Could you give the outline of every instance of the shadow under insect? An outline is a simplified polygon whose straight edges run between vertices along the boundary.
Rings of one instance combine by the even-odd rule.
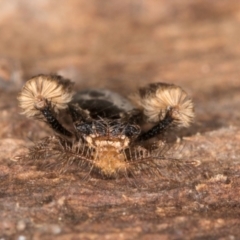
[[[181,88],[171,84],[161,83],[154,83],[142,88],[128,99],[123,97],[117,93],[107,90],[90,90],[74,93],[72,89],[73,83],[57,75],[39,75],[29,80],[23,88],[18,98],[22,109],[27,116],[45,121],[55,132],[55,136],[47,137],[30,149],[28,159],[43,160],[43,164],[47,168],[54,165],[63,173],[73,166],[78,170],[86,173],[86,178],[97,174],[103,178],[116,179],[123,177],[127,179],[136,179],[140,176],[170,178],[178,179],[188,168],[193,166],[194,162],[165,158],[164,153],[166,146],[163,140],[152,143],[148,141],[163,134],[171,127],[188,127],[194,117],[192,101]],[[70,119],[70,127],[65,126],[59,120],[64,109]],[[153,126],[146,130],[142,127],[148,122]],[[53,158],[53,162],[47,161]]]

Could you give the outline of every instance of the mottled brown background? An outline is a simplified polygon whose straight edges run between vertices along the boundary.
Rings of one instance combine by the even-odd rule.
[[[34,0],[0,0],[0,7],[0,163],[0,239],[158,239],[227,239],[232,240],[240,238],[240,121],[240,2],[236,0],[157,0],[116,0],[106,1],[92,0],[88,1],[80,0]],[[16,95],[25,81],[34,74],[58,72],[76,82],[76,88],[81,89],[87,87],[107,87],[121,92],[126,95],[140,85],[156,81],[164,81],[179,84],[193,97],[196,108],[196,123],[186,132],[187,136],[183,142],[184,148],[180,157],[200,160],[202,163],[198,170],[202,177],[174,187],[170,183],[160,184],[154,190],[146,189],[140,190],[115,185],[114,181],[103,181],[100,188],[81,181],[74,175],[68,174],[58,175],[20,164],[16,156],[25,153],[34,140],[40,139],[51,131],[42,124],[28,120],[18,114]]]

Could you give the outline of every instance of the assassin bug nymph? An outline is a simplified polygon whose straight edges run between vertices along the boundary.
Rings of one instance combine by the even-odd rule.
[[[162,134],[171,127],[188,127],[192,122],[194,115],[192,100],[188,96],[185,91],[179,87],[172,84],[162,83],[153,83],[141,88],[128,99],[123,97],[117,93],[105,89],[95,90],[88,90],[74,93],[73,88],[73,83],[69,80],[57,75],[39,75],[28,80],[20,93],[18,97],[19,102],[24,114],[28,117],[36,118],[45,121],[56,133],[54,137],[47,138],[30,150],[29,156],[34,159],[39,159],[49,157],[55,157],[56,161],[64,165],[76,162],[90,173],[96,172],[101,174],[105,178],[115,178],[121,176],[129,177],[138,175],[143,173],[162,172],[161,169],[168,168],[177,163],[173,161],[164,161],[159,146],[145,147],[145,143],[150,139]],[[63,112],[67,113],[70,118],[70,124],[64,126],[59,119],[63,116]],[[153,126],[147,130],[143,130],[143,126],[149,123]]]

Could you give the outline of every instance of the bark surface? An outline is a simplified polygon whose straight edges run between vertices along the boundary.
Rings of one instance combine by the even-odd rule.
[[[0,2],[0,54],[0,200],[0,239],[153,239],[240,239],[240,108],[240,55],[240,2],[236,0],[210,1],[206,0],[158,1],[127,1],[97,1],[72,0],[66,1],[44,1],[10,0]],[[26,165],[21,163],[18,156],[27,152],[34,142],[52,134],[51,130],[42,123],[27,119],[20,113],[16,98],[21,87],[28,78],[36,74],[57,72],[75,81],[75,89],[96,88],[106,87],[119,92],[126,96],[137,88],[151,82],[162,81],[179,85],[191,95],[195,104],[196,119],[191,129],[176,134],[184,137],[173,154],[181,159],[197,160],[202,163],[197,168],[196,177],[185,179],[179,183],[160,179],[153,188],[136,189],[131,187],[124,181],[105,180],[101,179],[85,182],[80,179],[78,174],[70,173],[59,174],[53,171],[39,169],[35,166]]]

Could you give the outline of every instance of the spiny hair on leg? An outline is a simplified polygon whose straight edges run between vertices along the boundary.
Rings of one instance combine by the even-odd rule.
[[[92,175],[101,177],[101,179],[126,179],[131,185],[136,187],[145,186],[149,186],[154,182],[158,183],[159,179],[177,182],[196,174],[194,169],[193,160],[192,162],[177,159],[173,159],[164,157],[164,149],[162,151],[158,148],[151,151],[139,146],[126,149],[122,154],[124,167],[116,165],[113,166],[111,174],[110,174],[107,164],[110,158],[105,158],[106,163],[99,165],[100,157],[98,150],[87,145],[87,144],[80,141],[68,141],[64,138],[57,136],[51,136],[40,141],[31,148],[27,156],[22,156],[22,161],[31,164],[37,165],[42,170],[54,170],[60,174],[73,171],[78,173],[83,177],[87,179],[91,179]],[[164,148],[164,144],[160,147]]]
[[[65,109],[68,103],[72,100],[73,94],[72,88],[73,84],[70,80],[65,79],[60,76],[56,75],[39,75],[34,77],[27,81],[20,93],[18,97],[19,105],[22,109],[24,114],[28,117],[32,117],[40,115],[40,110],[44,109],[50,103],[53,110],[57,113],[61,109]]]
[[[152,83],[145,87],[139,89],[139,91],[130,97],[135,105],[141,109],[142,109],[143,113],[145,117],[148,122],[156,123],[163,119],[168,111],[171,110],[171,116],[174,120],[173,122],[176,126],[181,127],[188,127],[193,120],[194,116],[194,109],[192,100],[188,96],[184,90],[178,86],[172,84],[162,83]]]

